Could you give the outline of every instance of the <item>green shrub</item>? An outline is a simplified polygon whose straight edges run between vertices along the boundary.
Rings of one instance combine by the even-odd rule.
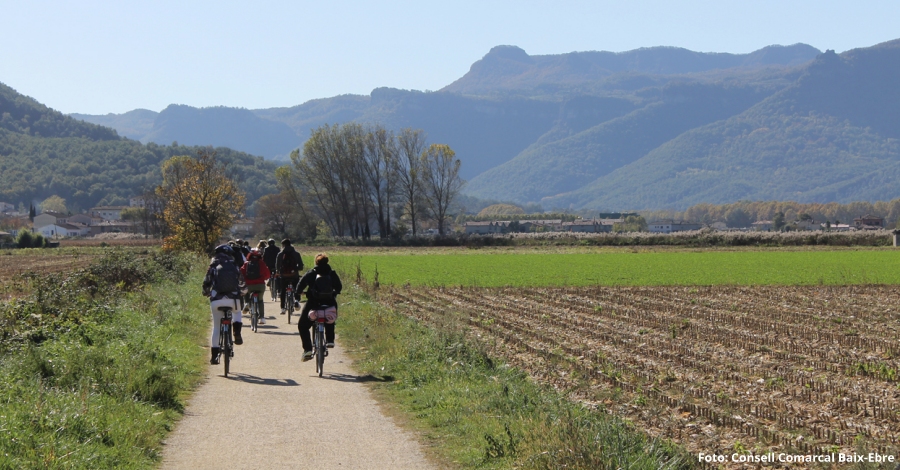
[[[30,231],[26,229],[20,229],[16,242],[18,248],[32,248],[33,239],[32,235]]]

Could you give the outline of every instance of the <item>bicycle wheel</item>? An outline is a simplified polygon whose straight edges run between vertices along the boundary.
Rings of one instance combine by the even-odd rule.
[[[220,344],[222,344],[220,351],[221,356],[224,357],[224,376],[227,377],[230,370],[230,361],[232,353],[232,342],[230,325],[223,324],[220,334]]]
[[[255,295],[251,297],[250,313],[251,319],[251,330],[256,333],[258,329],[258,307],[257,298]]]
[[[325,352],[324,333],[322,323],[318,323],[316,326],[316,337],[315,341],[316,357],[317,372],[320,378],[323,374],[323,371]]]

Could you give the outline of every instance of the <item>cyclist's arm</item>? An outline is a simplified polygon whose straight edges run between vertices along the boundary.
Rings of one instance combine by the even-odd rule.
[[[338,276],[336,271],[332,270],[332,282],[334,290],[334,294],[337,295],[341,293],[342,289],[342,284],[340,279]]]
[[[207,297],[211,295],[211,289],[213,285],[214,279],[214,268],[210,267],[208,270],[206,275],[202,284],[202,291],[203,295]]]

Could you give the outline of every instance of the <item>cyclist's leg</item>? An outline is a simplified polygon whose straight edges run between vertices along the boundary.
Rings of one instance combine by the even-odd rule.
[[[304,308],[301,313],[298,323],[298,330],[301,337],[302,346],[305,353],[313,350],[313,347],[310,335],[310,330],[314,323],[309,318],[310,302],[306,302]]]
[[[331,344],[335,343],[335,323],[325,323],[325,339],[326,343]]]
[[[265,318],[264,302],[266,291],[266,286],[263,282],[263,284],[255,284],[248,287],[249,292],[257,292],[257,304],[259,311],[260,318]]]
[[[232,313],[232,327],[234,340],[234,344],[239,345],[243,344],[242,333],[242,314],[241,310],[237,308],[238,306],[238,301],[229,299],[232,304],[233,308],[235,309]]]
[[[286,310],[285,301],[285,295],[288,283],[285,278],[278,277],[279,298],[282,311]]]

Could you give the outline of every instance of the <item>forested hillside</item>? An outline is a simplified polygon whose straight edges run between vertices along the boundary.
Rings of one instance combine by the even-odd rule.
[[[2,121],[0,128],[0,201],[27,205],[55,194],[65,199],[70,210],[87,209],[93,206],[127,204],[127,199],[152,188],[161,182],[160,163],[171,156],[196,154],[200,147],[180,145],[174,146],[144,145],[136,141],[120,138],[114,130],[74,119],[49,108],[0,84],[0,114]],[[219,159],[226,161],[248,195],[247,199],[252,202],[262,195],[274,192],[274,172],[276,165],[261,158],[224,148],[217,148]]]

